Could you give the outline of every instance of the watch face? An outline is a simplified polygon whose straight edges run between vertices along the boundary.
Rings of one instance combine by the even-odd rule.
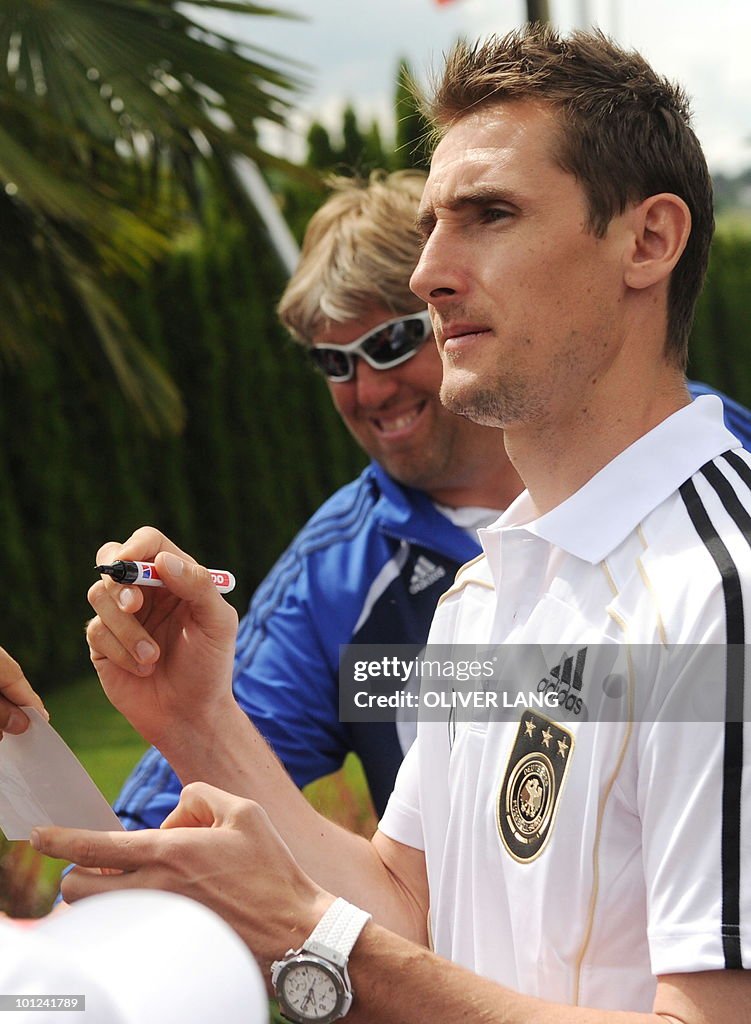
[[[280,979],[278,994],[281,1000],[303,1021],[319,1022],[335,1019],[341,1000],[340,990],[331,973],[322,966],[309,962],[291,963]]]

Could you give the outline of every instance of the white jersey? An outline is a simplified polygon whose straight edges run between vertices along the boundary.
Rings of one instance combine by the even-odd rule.
[[[436,952],[518,991],[564,1003],[643,1012],[651,1010],[657,975],[751,966],[751,811],[748,798],[751,736],[743,721],[743,668],[724,645],[743,645],[751,624],[751,461],[723,424],[720,400],[700,397],[633,444],[562,505],[536,520],[526,491],[482,538],[485,555],[464,568],[436,611],[429,644],[534,645],[543,676],[520,663],[520,690],[557,689],[568,712],[523,706],[510,721],[421,722],[380,827],[387,836],[425,851],[430,890],[432,935]],[[612,696],[626,702],[630,712],[619,720],[602,720],[601,708]],[[721,666],[710,682],[701,675],[701,653],[720,651]],[[727,723],[699,710],[709,694],[737,720]],[[625,671],[614,671],[607,658],[627,664]]]

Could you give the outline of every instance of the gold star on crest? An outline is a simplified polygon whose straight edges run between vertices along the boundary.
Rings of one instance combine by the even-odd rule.
[[[548,729],[545,729],[542,733],[542,739],[544,747],[549,747],[553,736],[552,732]]]
[[[557,741],[560,756],[565,759],[568,749],[568,745],[565,738]]]
[[[525,723],[526,736],[531,738],[536,727],[536,723],[531,719]]]

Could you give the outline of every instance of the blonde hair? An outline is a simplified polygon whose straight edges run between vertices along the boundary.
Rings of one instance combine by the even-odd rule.
[[[424,309],[426,304],[409,290],[409,280],[420,256],[420,239],[415,227],[416,214],[426,178],[422,171],[405,170],[389,173],[374,170],[367,181],[335,177],[329,182],[334,192],[312,218],[305,234],[300,261],[283,294],[278,307],[279,318],[297,341],[305,345],[331,321],[339,323],[356,320],[378,305],[398,316]]]

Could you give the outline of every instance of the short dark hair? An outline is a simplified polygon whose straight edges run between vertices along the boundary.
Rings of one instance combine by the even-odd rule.
[[[549,27],[536,24],[500,37],[493,36],[472,45],[466,42],[456,43],[425,107],[438,139],[467,113],[488,104],[517,100],[539,100],[551,106],[559,116],[561,132],[554,156],[562,169],[575,175],[587,197],[590,231],[602,238],[612,218],[623,212],[628,204],[665,191],[684,199],[693,218],[689,240],[669,282],[666,355],[685,369],[688,341],[696,302],[704,281],[714,227],[711,181],[702,149],[693,130],[688,98],[682,88],[657,75],[640,53],[624,51],[601,32],[574,32],[565,38]]]

